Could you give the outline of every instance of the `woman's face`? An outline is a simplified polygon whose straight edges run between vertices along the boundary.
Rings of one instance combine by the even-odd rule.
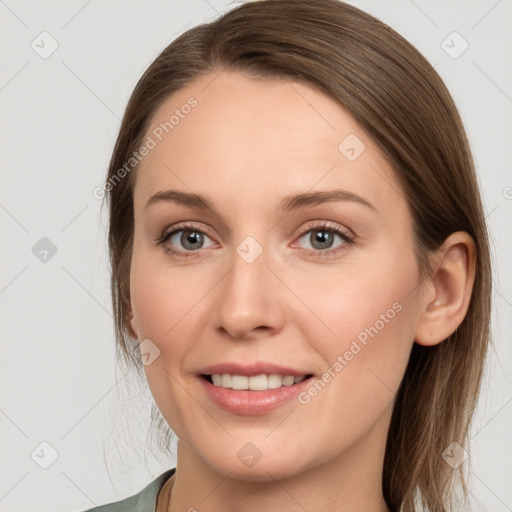
[[[283,478],[320,465],[358,458],[369,461],[382,457],[394,401],[414,340],[421,289],[413,246],[412,221],[404,196],[390,166],[358,124],[336,102],[308,85],[285,81],[257,81],[242,74],[226,72],[205,76],[167,100],[153,117],[134,188],[135,227],[130,282],[133,318],[129,321],[143,347],[146,378],[159,410],[180,440],[180,451],[196,464],[244,480],[267,480],[271,474]],[[268,390],[227,389],[207,381],[203,374],[227,374],[215,380],[229,386],[272,387]],[[205,198],[211,209],[167,191]],[[313,376],[290,386],[281,384],[284,376]]]

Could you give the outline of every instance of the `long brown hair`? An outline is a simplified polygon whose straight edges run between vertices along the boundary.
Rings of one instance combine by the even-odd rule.
[[[491,267],[488,238],[473,159],[461,119],[446,86],[428,61],[408,42],[384,23],[354,7],[337,0],[261,0],[240,5],[214,20],[186,31],[162,51],[141,77],[129,100],[112,156],[105,185],[110,215],[108,238],[112,273],[111,285],[118,359],[142,372],[140,360],[132,353],[134,338],[127,321],[130,308],[129,277],[134,227],[133,192],[137,168],[120,173],[144,139],[152,115],[165,100],[203,74],[236,70],[262,79],[283,78],[307,82],[338,101],[365,130],[390,161],[412,214],[418,264],[424,277],[431,272],[427,257],[430,251],[438,249],[447,236],[456,231],[466,231],[473,237],[476,247],[476,276],[467,315],[454,333],[440,344],[430,347],[415,344],[396,398],[387,440],[383,472],[383,493],[391,511],[412,512],[419,503],[426,510],[440,512],[452,510],[455,484],[459,483],[463,499],[467,500],[468,491],[463,464],[454,470],[441,456],[453,441],[469,451],[469,429],[479,395],[485,358],[490,341]],[[160,416],[158,429],[167,427]]]

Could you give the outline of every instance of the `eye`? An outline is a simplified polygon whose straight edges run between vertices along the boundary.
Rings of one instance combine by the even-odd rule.
[[[332,226],[327,223],[319,225],[308,226],[299,239],[300,240],[305,239],[312,247],[307,249],[316,256],[320,257],[330,255],[334,255],[354,243],[354,237],[338,226]],[[335,244],[336,236],[340,239],[342,243]]]
[[[196,254],[192,251],[196,251],[204,248],[204,242],[206,238],[211,240],[209,236],[200,229],[191,224],[187,224],[175,228],[169,232],[164,232],[156,241],[158,245],[162,244],[167,252],[168,252],[179,257],[190,257]],[[178,247],[178,251],[173,247]]]

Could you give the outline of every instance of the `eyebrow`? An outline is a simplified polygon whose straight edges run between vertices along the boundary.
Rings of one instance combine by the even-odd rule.
[[[313,206],[328,202],[342,201],[345,202],[354,202],[363,205],[376,212],[379,212],[371,203],[362,197],[354,193],[340,189],[333,190],[310,192],[287,196],[283,198],[279,204],[278,209],[280,213],[284,214],[290,211],[299,209],[303,207]],[[217,213],[213,203],[206,197],[199,194],[185,192],[174,190],[160,191],[149,198],[144,208],[145,210],[152,205],[159,203],[172,203],[200,210]]]

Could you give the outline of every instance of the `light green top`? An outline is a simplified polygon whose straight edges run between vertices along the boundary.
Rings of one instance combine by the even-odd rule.
[[[172,468],[163,473],[136,494],[123,500],[99,506],[82,512],[155,512],[158,494],[160,490],[165,483],[174,473],[176,468]]]

